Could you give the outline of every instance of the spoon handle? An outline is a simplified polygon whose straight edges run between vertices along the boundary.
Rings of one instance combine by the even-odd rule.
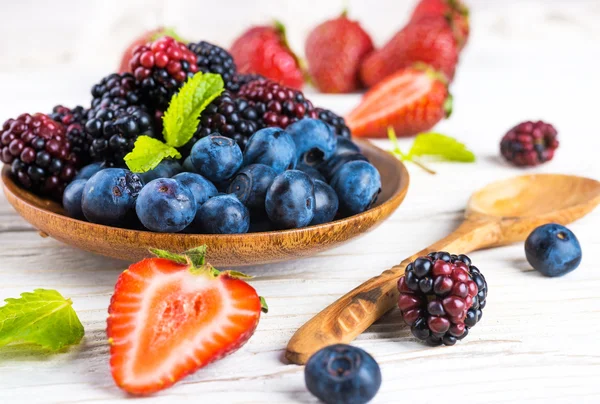
[[[453,253],[465,253],[496,244],[501,239],[500,228],[497,222],[487,221],[466,220],[453,233],[401,262],[400,264],[365,282],[343,296],[323,310],[297,330],[289,342],[287,348],[286,356],[289,361],[298,364],[304,364],[314,352],[328,345],[339,343],[348,343],[353,340],[384,314],[396,305],[398,297],[397,284],[399,277],[403,275],[406,266],[415,259],[434,251],[447,251]]]

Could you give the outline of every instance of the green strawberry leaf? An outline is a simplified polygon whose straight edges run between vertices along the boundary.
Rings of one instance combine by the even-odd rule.
[[[190,258],[193,265],[199,267],[205,265],[206,262],[205,259],[207,251],[207,245],[203,245],[186,251],[185,250],[184,255]]]
[[[268,313],[269,309],[269,308],[267,304],[266,300],[263,296],[259,296],[260,301],[261,305],[261,311],[264,313]]]
[[[439,133],[425,133],[417,135],[409,152],[406,158],[411,159],[416,156],[419,157],[426,157],[431,160],[439,161],[458,162],[466,162],[468,163],[476,161],[475,156],[464,144],[453,138]]]
[[[72,301],[63,297],[60,293],[54,290],[37,289],[32,292],[22,293],[20,298],[11,298],[5,299],[6,305],[0,308],[0,347],[15,342],[23,342],[36,344],[54,351],[61,349],[62,347],[79,343],[84,335],[84,329],[81,323],[72,307]]]
[[[199,72],[189,79],[182,87],[172,98],[168,108],[163,117],[163,135],[168,146],[176,147],[182,147],[192,138],[198,126],[200,115],[207,105],[222,93],[224,86],[223,80],[221,76],[217,74]]]
[[[388,127],[388,138],[392,144],[392,149],[390,153],[403,161],[409,161],[420,167],[431,174],[435,174],[435,172],[422,164],[421,159],[426,159],[432,161],[461,162],[475,162],[475,156],[464,144],[451,137],[437,133],[425,133],[417,135],[411,148],[408,153],[404,153],[400,148],[393,127]]]
[[[188,261],[184,255],[169,252],[169,251],[158,249],[150,248],[149,251],[153,254],[159,258],[162,258],[170,260],[176,263],[183,264],[189,263],[188,262]]]
[[[124,160],[129,169],[133,172],[138,173],[143,173],[154,169],[164,158],[181,158],[180,154],[175,148],[164,143],[157,139],[146,136],[139,136],[135,142],[134,149],[124,157]]]

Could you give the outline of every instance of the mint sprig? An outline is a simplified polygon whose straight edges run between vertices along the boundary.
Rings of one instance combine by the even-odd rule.
[[[36,344],[53,351],[57,351],[63,347],[79,343],[84,335],[84,329],[81,323],[72,307],[72,301],[63,297],[60,293],[54,290],[37,289],[32,292],[22,293],[20,298],[11,298],[5,299],[6,305],[0,308],[0,347],[15,342],[22,342]]]
[[[221,76],[217,74],[199,72],[189,79],[173,97],[170,102],[168,108],[163,117],[163,135],[165,142],[145,136],[138,137],[133,150],[125,156],[124,160],[130,170],[137,173],[141,173],[153,170],[164,158],[182,158],[176,148],[183,146],[191,140],[198,126],[201,113],[206,107],[211,102],[222,93],[224,86]]]
[[[422,162],[422,160],[470,163],[476,160],[475,156],[464,144],[453,138],[439,133],[424,133],[417,135],[408,153],[401,152],[393,127],[388,127],[388,136],[392,144],[392,148],[391,153],[403,161],[409,161],[420,167],[431,174],[437,173],[426,166]]]

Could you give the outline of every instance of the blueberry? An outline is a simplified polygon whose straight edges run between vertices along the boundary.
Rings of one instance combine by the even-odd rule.
[[[236,234],[248,232],[250,223],[250,217],[248,209],[233,195],[219,195],[210,199],[202,205],[197,214],[193,225],[202,232],[206,234]]]
[[[183,171],[183,169],[179,162],[173,159],[165,159],[160,162],[155,168],[149,171],[139,174],[144,183],[147,184],[153,180],[160,178],[170,178]]]
[[[116,168],[108,168],[100,171],[93,175],[86,183],[83,191],[82,200],[82,211],[87,220],[93,223],[122,227],[126,226],[129,221],[139,193],[142,189],[143,183],[139,176],[126,169]]]
[[[296,165],[296,169],[301,171],[305,173],[314,180],[320,180],[326,182],[326,180],[324,176],[320,173],[318,169],[312,166],[309,166],[302,162],[301,162]]]
[[[238,172],[233,179],[228,189],[228,193],[235,194],[238,199],[251,210],[265,211],[265,198],[268,189],[277,175],[275,171],[272,167],[261,164],[251,164]]]
[[[249,139],[244,152],[244,165],[256,164],[257,163],[264,164],[273,168],[278,174],[288,169],[294,169],[296,160],[296,148],[294,142],[288,133],[281,129],[269,127],[260,130],[254,133]]]
[[[76,180],[81,179],[88,179],[101,170],[105,168],[105,166],[103,162],[95,162],[97,163],[92,163],[82,168],[81,169],[74,179]]]
[[[337,146],[335,151],[334,156],[338,156],[343,154],[356,153],[360,153],[359,147],[351,140],[342,136],[336,136],[336,140]]]
[[[330,159],[318,165],[319,170],[327,180],[331,181],[339,169],[345,164],[352,161],[364,161],[368,162],[368,160],[365,156],[360,153],[344,153],[346,154],[335,155]]]
[[[337,213],[339,203],[337,195],[333,189],[329,185],[324,182],[319,180],[314,180],[315,196],[315,211],[314,216],[310,224],[313,225],[325,223],[332,221]]]
[[[294,123],[288,126],[286,130],[290,135],[295,143],[296,147],[296,158],[308,165],[316,165],[329,158],[335,153],[337,142],[335,133],[329,125],[318,119],[305,118]]]
[[[547,276],[554,277],[561,276],[577,268],[582,260],[582,253],[580,245],[576,237],[570,230],[563,226],[558,224],[546,224],[535,229],[528,237],[525,243],[525,248],[526,258],[533,268]]]
[[[74,218],[79,219],[83,219],[84,217],[82,209],[82,198],[83,192],[87,179],[76,179],[69,184],[64,190],[62,202],[63,202],[63,206],[68,216]]]
[[[182,167],[184,172],[195,172],[195,169],[191,161],[191,157],[188,156],[184,161]]]
[[[270,220],[279,228],[298,228],[306,226],[310,223],[314,215],[315,199],[314,184],[308,175],[298,170],[288,170],[277,176],[268,190],[265,205],[267,214]]]
[[[232,177],[242,164],[243,156],[240,148],[234,140],[215,134],[203,138],[197,141],[192,148],[190,156],[192,165],[194,166],[196,172],[202,175],[212,182],[220,182],[228,179]]]
[[[325,347],[315,353],[308,361],[305,368],[305,382],[308,389],[311,393],[324,402],[330,404],[363,404],[369,402],[377,393],[381,384],[381,372],[378,364],[371,355],[359,348],[343,344],[338,344]]]
[[[184,229],[193,222],[196,212],[196,202],[193,194],[191,190],[176,179],[168,178],[158,178],[145,185],[140,193],[136,203],[136,212],[140,221],[147,229],[157,232],[178,232]]]
[[[345,214],[351,215],[363,212],[370,208],[375,202],[381,189],[381,182],[380,175],[376,168],[369,163],[362,161],[352,161],[343,165],[334,176],[331,182],[331,185],[338,195],[340,206],[340,211]]]
[[[217,189],[215,185],[199,174],[188,172],[184,172],[174,176],[173,178],[189,188],[193,195],[196,202],[197,209],[209,199],[218,193]]]

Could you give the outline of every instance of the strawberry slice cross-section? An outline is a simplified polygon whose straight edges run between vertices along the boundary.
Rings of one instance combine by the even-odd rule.
[[[195,265],[192,259],[171,254],[169,258],[149,258],[132,265],[119,276],[110,305],[107,330],[110,346],[110,364],[113,377],[117,385],[131,394],[149,394],[168,387],[187,375],[225,356],[241,347],[252,335],[257,327],[262,307],[262,301],[253,287],[240,278],[241,274],[230,272],[219,272],[208,264]]]

